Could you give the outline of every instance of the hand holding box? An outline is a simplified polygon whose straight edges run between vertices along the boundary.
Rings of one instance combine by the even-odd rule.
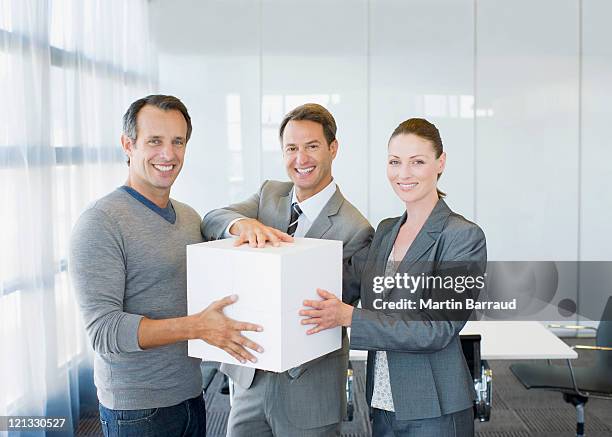
[[[300,323],[302,318],[298,314],[305,299],[319,299],[315,289],[323,288],[341,298],[342,284],[342,241],[301,238],[296,238],[294,243],[283,243],[278,247],[252,248],[247,245],[233,246],[233,239],[220,240],[187,246],[187,276],[188,310],[190,314],[197,313],[214,301],[231,294],[238,294],[238,301],[224,309],[225,314],[232,319],[263,325],[263,332],[250,332],[242,334],[263,347],[265,352],[261,354],[255,353],[258,363],[246,362],[245,366],[280,372],[295,367],[333,351],[341,347],[341,327],[330,329],[311,336],[305,335],[309,327]],[[241,364],[229,354],[200,340],[189,340],[189,355],[207,360],[235,364]]]

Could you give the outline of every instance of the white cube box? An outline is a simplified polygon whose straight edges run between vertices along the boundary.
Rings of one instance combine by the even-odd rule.
[[[238,301],[226,307],[223,313],[235,320],[255,323],[263,326],[263,332],[246,332],[242,334],[264,347],[264,353],[251,352],[259,359],[257,363],[246,362],[245,366],[272,371],[282,372],[341,348],[341,327],[331,329],[309,336],[305,332],[313,326],[300,324],[303,317],[298,314],[305,299],[321,299],[316,292],[317,288],[325,289],[341,298],[342,288],[342,241],[301,238],[295,238],[293,243],[283,243],[278,247],[252,248],[247,245],[234,246],[234,239],[219,240],[187,246],[187,286],[189,315],[198,313],[214,301],[232,294],[238,295]],[[222,363],[240,364],[236,359],[224,351],[201,340],[189,340],[189,356]]]

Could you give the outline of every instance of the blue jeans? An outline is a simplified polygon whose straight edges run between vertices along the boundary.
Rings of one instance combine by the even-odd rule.
[[[100,404],[99,408],[101,425],[105,437],[137,437],[190,436],[197,437],[206,435],[206,415],[204,399],[201,395],[174,406],[158,408],[137,410],[114,410],[108,409]]]

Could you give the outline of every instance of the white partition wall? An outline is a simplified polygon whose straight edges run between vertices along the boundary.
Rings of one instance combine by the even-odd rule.
[[[477,44],[476,102],[478,117],[476,125],[477,182],[476,218],[487,234],[489,258],[493,260],[577,260],[579,175],[578,167],[579,111],[579,2],[572,0],[521,0],[510,2],[503,0],[488,0],[477,2],[476,34]]]
[[[612,233],[610,229],[612,221],[612,141],[610,125],[612,110],[612,28],[609,23],[612,16],[612,2],[605,0],[590,0],[582,2],[581,50],[582,54],[581,97],[581,142],[580,229],[580,259],[587,261],[612,261]],[[583,265],[580,271],[580,281],[578,301],[583,318],[597,319],[612,292],[612,273],[607,264],[594,262]]]
[[[278,125],[285,112],[306,101],[320,102],[330,109],[338,121],[339,154],[333,169],[344,194],[376,225],[383,218],[401,214],[404,206],[397,201],[385,177],[387,140],[398,123],[410,117],[424,117],[434,122],[440,129],[449,160],[440,184],[452,208],[482,226],[487,236],[490,260],[611,260],[612,180],[608,162],[612,156],[607,126],[612,110],[612,59],[611,2],[604,0],[350,0],[302,2],[295,0],[179,0],[172,2],[153,0],[154,34],[159,51],[159,91],[181,96],[193,114],[194,134],[188,150],[185,168],[176,185],[174,196],[195,206],[202,215],[212,208],[248,197],[266,177],[286,180],[278,140]]]
[[[386,178],[386,148],[390,134],[400,122],[413,117],[425,117],[439,128],[448,156],[447,167],[440,184],[442,189],[448,192],[448,203],[464,216],[471,217],[473,213],[473,164],[474,160],[473,149],[474,17],[472,0],[427,0],[411,1],[395,0],[391,1],[371,1],[370,6],[370,82],[369,115],[370,133],[369,140],[370,162],[370,218],[375,225],[385,217],[401,215],[405,208],[394,194]]]
[[[582,260],[612,260],[612,131],[611,127],[612,115],[612,28],[611,24],[612,14],[612,2],[605,0],[583,0],[582,21],[582,77],[581,120],[581,166],[580,255]]]
[[[260,4],[247,0],[234,0],[230,2],[183,0],[175,2],[153,1],[152,25],[159,51],[159,92],[179,96],[189,109],[193,124],[193,134],[187,148],[184,168],[173,189],[173,196],[190,204],[202,215],[209,210],[246,197],[256,189],[261,179],[260,160],[260,24],[259,20]]]
[[[264,0],[262,11],[262,127],[262,178],[287,180],[287,176],[282,162],[278,137],[278,127],[284,114],[300,104],[314,102],[324,105],[335,117],[338,127],[339,152],[333,166],[334,176],[343,193],[355,206],[367,214],[367,132],[368,128],[367,111],[367,2],[363,0],[344,0],[330,2],[326,0],[303,1],[295,0]]]

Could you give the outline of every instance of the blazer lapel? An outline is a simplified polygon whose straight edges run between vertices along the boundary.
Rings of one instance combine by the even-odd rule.
[[[276,213],[274,219],[274,225],[273,227],[285,233],[289,227],[291,202],[293,190],[292,188],[287,194],[280,196],[277,205]]]
[[[404,257],[398,266],[396,272],[401,273],[411,273],[416,262],[421,261],[429,252],[437,240],[451,212],[444,201],[440,199],[430,214],[428,218],[410,246]],[[386,257],[381,260],[381,264],[378,268],[379,274],[384,275],[387,260],[401,226],[405,223],[407,217],[407,213],[404,214],[388,235],[389,238],[388,247],[385,251]],[[385,299],[391,299],[395,294],[398,288],[394,288],[382,294]],[[420,270],[418,270],[412,274],[420,273]]]
[[[430,249],[436,241],[429,232],[425,231],[423,227],[419,232],[400,263],[397,270],[401,272],[407,272],[413,264],[420,260]]]
[[[402,260],[398,267],[398,271],[407,272],[413,264],[422,259],[428,252],[435,243],[445,224],[451,212],[451,211],[443,199],[439,199],[436,205],[432,211]]]
[[[337,186],[336,190],[330,199],[321,211],[305,235],[306,238],[314,238],[318,239],[323,237],[333,224],[330,218],[331,217],[337,214],[344,200],[344,198]]]
[[[392,228],[390,232],[388,233],[382,238],[380,246],[379,257],[376,262],[376,270],[378,275],[383,276],[385,273],[388,260],[398,234],[401,227],[406,220],[407,216],[406,211],[398,220]]]

